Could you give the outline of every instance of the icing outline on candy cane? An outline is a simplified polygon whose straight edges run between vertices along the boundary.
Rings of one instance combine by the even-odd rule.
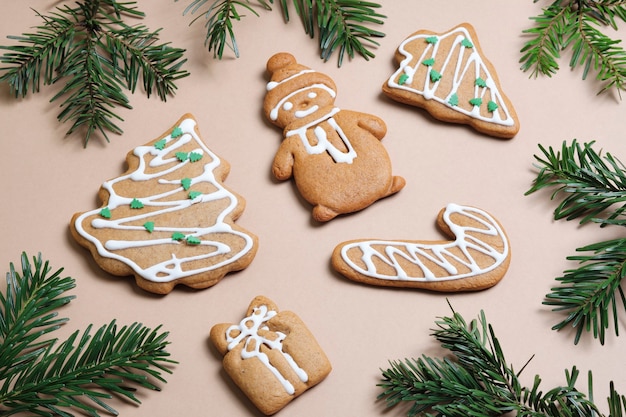
[[[342,247],[341,254],[343,261],[352,268],[365,276],[387,280],[425,282],[446,281],[467,278],[492,271],[501,265],[507,259],[509,252],[508,241],[503,231],[495,219],[487,213],[480,209],[454,204],[449,204],[444,211],[443,218],[456,238],[454,241],[436,244],[379,240],[367,240],[350,243]],[[463,226],[453,223],[450,218],[452,214],[458,214],[466,216],[478,222],[483,228]],[[503,246],[501,251],[467,232],[500,237]],[[419,267],[424,276],[410,276],[401,266],[396,256]],[[470,254],[469,249],[492,258],[494,262],[486,268],[481,268]],[[360,259],[365,265],[366,270],[348,258],[347,251],[356,247],[362,251]],[[396,275],[390,275],[378,273],[374,262],[374,258],[395,270]],[[446,271],[449,275],[438,276],[425,265],[424,260],[432,262]],[[450,260],[454,260],[470,270],[466,273],[460,273]],[[450,249],[460,249],[464,258],[454,254]],[[372,246],[383,246],[383,250],[376,250]]]
[[[250,315],[241,320],[239,324],[235,324],[227,328],[226,332],[226,339],[228,343],[228,352],[243,341],[244,345],[241,354],[243,360],[255,358],[262,362],[268,369],[279,381],[283,386],[286,392],[291,395],[295,394],[295,389],[291,383],[280,372],[276,367],[271,364],[268,355],[260,350],[263,344],[273,350],[278,350],[283,356],[291,368],[302,382],[308,382],[308,375],[295,361],[292,356],[283,351],[283,342],[287,335],[278,331],[271,331],[265,323],[276,316],[277,312],[273,310],[269,310],[265,304],[258,307],[255,307]],[[270,339],[260,335],[258,331],[269,331],[278,336],[276,339]],[[234,331],[238,335],[230,336]],[[249,350],[250,345],[254,347]]]
[[[214,270],[235,262],[247,254],[253,247],[253,239],[249,235],[234,229],[224,221],[228,215],[234,211],[238,205],[238,198],[226,189],[214,176],[213,171],[221,165],[221,160],[205,146],[195,132],[196,121],[192,119],[184,119],[179,126],[183,133],[175,138],[170,134],[164,138],[166,143],[171,145],[160,150],[153,145],[138,146],[133,152],[139,158],[139,166],[132,172],[103,183],[102,187],[109,193],[107,208],[112,210],[120,206],[130,204],[133,198],[118,195],[113,188],[115,184],[124,180],[145,181],[172,173],[193,162],[189,160],[181,161],[175,157],[166,158],[166,155],[194,140],[199,147],[191,151],[211,157],[211,161],[205,164],[200,175],[191,179],[191,185],[206,182],[210,183],[216,190],[209,194],[202,194],[192,199],[159,201],[178,193],[185,195],[181,180],[158,180],[162,184],[180,184],[180,186],[169,191],[140,199],[145,207],[161,207],[156,211],[140,212],[132,216],[114,220],[96,217],[91,224],[93,228],[110,228],[118,230],[145,230],[144,226],[125,225],[128,223],[174,211],[183,210],[194,204],[210,203],[222,199],[229,199],[229,204],[218,216],[214,224],[206,227],[191,227],[155,226],[153,232],[179,232],[200,239],[200,245],[213,247],[213,251],[179,259],[173,252],[170,259],[144,269],[131,259],[114,252],[119,250],[165,244],[185,245],[185,242],[177,242],[170,238],[152,239],[134,241],[116,240],[108,240],[104,244],[84,230],[82,224],[85,218],[100,214],[101,208],[82,213],[75,221],[75,229],[82,236],[94,244],[100,256],[121,261],[142,277],[152,282],[169,282],[182,278]],[[215,233],[223,233],[236,235],[245,241],[245,246],[235,255],[221,262],[196,269],[183,270],[182,265],[188,262],[209,259],[216,256],[229,253],[232,249],[226,243],[207,240],[201,240],[202,237]],[[151,174],[146,173],[146,161],[144,157],[149,154],[155,157],[150,162],[150,167],[157,167],[176,162],[173,166],[165,170]]]
[[[515,122],[508,109],[506,103],[493,78],[487,66],[483,61],[475,47],[469,48],[463,45],[465,38],[475,45],[468,30],[461,26],[448,33],[437,36],[429,34],[418,34],[405,39],[400,45],[397,51],[406,57],[400,64],[398,69],[388,80],[388,87],[400,89],[423,95],[425,99],[434,100],[456,111],[483,121],[511,127]],[[440,71],[443,79],[456,49],[459,48],[458,58],[452,74],[453,86],[447,97],[440,97],[436,96],[437,89],[440,84],[440,80],[435,81],[430,88],[432,66],[428,66],[428,71],[424,81],[423,90],[411,87],[414,75],[418,67],[427,59],[435,58],[442,39],[452,36],[456,36]],[[472,64],[475,70],[474,80],[480,78],[481,70],[487,74],[485,79],[486,87],[475,86],[475,93],[472,98],[482,98],[489,89],[493,100],[498,106],[492,113],[492,117],[486,117],[481,114],[479,106],[473,106],[471,112],[457,105],[450,104],[451,97],[456,94],[459,86]],[[408,65],[414,60],[414,56],[404,48],[407,44],[418,39],[424,39],[426,46],[419,59],[415,60],[414,66]],[[403,74],[407,76],[406,82],[401,84],[395,81]],[[465,66],[461,71],[461,65],[467,51],[470,51]],[[433,37],[437,38],[437,42],[433,43],[425,40]],[[504,115],[499,114],[501,109]]]

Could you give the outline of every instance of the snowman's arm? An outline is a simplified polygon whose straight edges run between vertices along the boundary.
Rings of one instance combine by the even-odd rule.
[[[291,139],[289,138],[284,139],[275,156],[272,167],[272,171],[276,179],[281,180],[287,180],[292,176],[294,160],[294,156],[290,145]]]
[[[383,139],[387,131],[386,123],[380,118],[376,116],[369,114],[359,112],[351,111],[341,111],[345,113],[345,116],[349,117],[357,121],[357,125],[361,128],[369,132],[379,140]]]

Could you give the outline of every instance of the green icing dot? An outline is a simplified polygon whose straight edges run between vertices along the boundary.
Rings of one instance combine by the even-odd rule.
[[[180,127],[176,127],[171,133],[170,135],[172,138],[176,138],[182,135],[183,132],[181,128]]]
[[[497,107],[499,107],[497,103],[493,101],[489,101],[488,104],[487,108],[489,112],[493,112],[499,108]]]
[[[185,239],[185,235],[183,233],[179,232],[174,232],[172,235],[172,239],[176,241],[181,241]]]
[[[202,242],[201,241],[198,237],[193,236],[189,236],[186,238],[186,242],[191,245],[198,245]]]
[[[403,74],[399,76],[398,83],[399,85],[403,85],[408,81],[409,77],[407,74]]]
[[[434,58],[430,58],[423,61],[422,64],[426,66],[432,66],[434,64],[435,60]]]
[[[154,144],[154,147],[159,150],[163,150],[165,147],[166,143],[166,139],[162,139],[158,141]]]
[[[175,155],[178,160],[182,162],[186,161],[189,157],[189,154],[185,152],[177,152]]]
[[[455,93],[451,95],[448,101],[448,103],[452,106],[457,106],[459,102],[458,95]]]
[[[154,231],[154,227],[155,225],[153,221],[149,221],[145,223],[143,225],[146,230],[151,233]]]
[[[110,219],[111,217],[111,213],[109,208],[107,207],[106,207],[102,209],[99,214],[104,218]]]
[[[473,48],[474,45],[472,43],[469,39],[466,38],[461,42],[462,46],[463,46],[467,48]]]
[[[203,155],[202,153],[192,152],[189,154],[189,158],[191,162],[196,162],[202,159]]]
[[[486,81],[480,77],[475,80],[475,85],[479,87],[483,87],[483,88],[487,86]]]
[[[432,82],[436,82],[439,81],[442,77],[441,73],[433,69],[431,69],[430,74],[430,78]]]
[[[432,36],[425,38],[425,41],[430,44],[436,44],[438,42],[438,38],[435,36]]]
[[[198,191],[191,191],[188,196],[189,196],[190,199],[194,199],[201,195],[202,195],[202,193]]]
[[[191,184],[191,179],[189,178],[184,178],[182,179],[181,180],[181,184],[184,190],[188,190],[190,188]]]
[[[471,105],[479,107],[482,103],[482,99],[480,97],[476,97],[469,100],[469,102]]]
[[[135,198],[131,201],[130,206],[133,209],[140,209],[144,207],[143,203],[139,200]]]

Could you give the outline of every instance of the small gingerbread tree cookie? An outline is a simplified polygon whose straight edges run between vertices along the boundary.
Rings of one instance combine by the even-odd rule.
[[[472,25],[464,23],[444,33],[437,33],[426,30],[416,32],[404,40],[397,49],[395,58],[398,68],[382,86],[382,90],[388,97],[403,103],[423,108],[438,120],[469,125],[478,131],[498,138],[513,138],[521,128],[513,105],[502,89],[495,68],[485,56],[478,41],[478,37]]]

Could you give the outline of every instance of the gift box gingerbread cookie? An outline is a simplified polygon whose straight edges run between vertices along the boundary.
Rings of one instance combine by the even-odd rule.
[[[223,323],[214,325],[210,332],[210,339],[220,353],[224,355],[223,367],[235,383],[246,395],[260,411],[267,415],[271,415],[279,411],[294,399],[323,380],[331,372],[331,364],[311,332],[295,313],[288,311],[279,311],[275,303],[263,295],[254,298],[250,304],[245,317],[238,323]]]

